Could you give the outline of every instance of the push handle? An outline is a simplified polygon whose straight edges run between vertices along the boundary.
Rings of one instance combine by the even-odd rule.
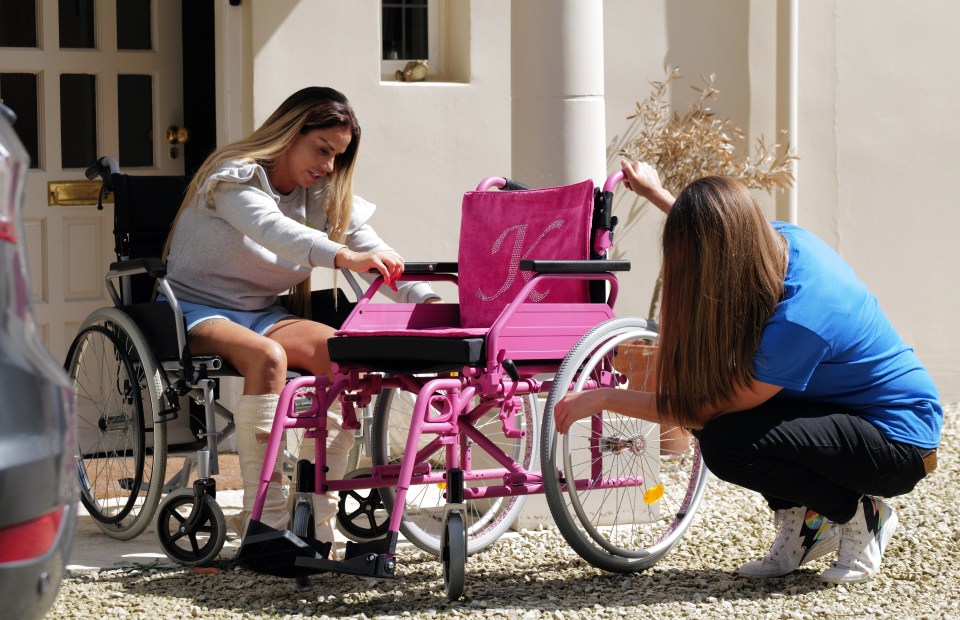
[[[616,185],[623,181],[624,177],[623,170],[618,170],[609,175],[603,187],[603,191],[606,193],[611,193],[615,190]]]
[[[594,230],[594,237],[592,241],[592,258],[605,258],[609,249],[613,244],[613,231],[617,224],[617,217],[612,215],[613,194],[616,187],[624,178],[623,170],[617,170],[608,176],[603,186],[601,194],[598,198],[595,211],[593,224]]]
[[[119,167],[118,163],[114,158],[108,157],[101,157],[91,166],[86,169],[85,175],[88,180],[95,180],[98,176],[103,178],[104,184],[111,185],[108,189],[112,189],[112,174],[119,174]]]
[[[477,191],[485,191],[496,188],[506,191],[520,191],[529,190],[530,187],[522,183],[503,177],[486,177],[477,185]]]
[[[103,201],[113,189],[112,182],[112,174],[119,174],[119,167],[118,163],[114,158],[108,157],[101,157],[91,166],[86,169],[85,174],[87,179],[93,181],[98,177],[102,177],[102,185],[99,193],[97,210],[103,210]]]

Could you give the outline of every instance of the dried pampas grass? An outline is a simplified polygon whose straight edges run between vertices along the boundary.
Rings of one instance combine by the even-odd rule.
[[[792,162],[799,159],[786,142],[769,145],[762,135],[756,141],[752,154],[746,154],[745,133],[729,119],[718,115],[709,107],[720,92],[714,87],[715,75],[700,76],[701,84],[690,87],[697,94],[695,100],[681,113],[673,110],[667,98],[668,88],[682,77],[678,68],[667,69],[665,80],[651,81],[652,91],[647,98],[637,103],[635,113],[626,118],[633,121],[627,136],[608,153],[613,156],[648,162],[657,170],[666,189],[676,196],[689,182],[704,176],[722,175],[736,178],[752,189],[759,189],[770,193],[790,187],[794,184]],[[627,206],[627,212],[621,215],[621,235],[637,223],[641,211],[647,204],[638,198]],[[660,282],[658,277],[650,308],[650,316],[655,317],[658,311]],[[781,140],[786,137],[786,131],[780,133]]]

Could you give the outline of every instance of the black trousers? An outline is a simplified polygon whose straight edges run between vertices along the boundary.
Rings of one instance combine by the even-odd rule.
[[[813,510],[838,523],[845,523],[854,516],[859,499],[864,495],[890,497],[910,492],[925,473],[920,449],[912,445],[890,441],[874,425],[850,411],[837,406],[773,399],[752,410],[719,416],[695,433],[699,440],[704,461],[711,472],[721,479],[761,493],[773,510],[802,506]]]

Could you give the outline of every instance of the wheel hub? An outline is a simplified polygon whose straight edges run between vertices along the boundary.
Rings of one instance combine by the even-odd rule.
[[[646,440],[641,436],[637,436],[630,438],[621,437],[601,437],[600,442],[600,451],[616,454],[628,451],[638,456],[643,454],[646,449]]]

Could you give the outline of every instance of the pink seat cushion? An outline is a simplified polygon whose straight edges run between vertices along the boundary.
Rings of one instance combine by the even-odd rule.
[[[522,259],[553,260],[581,260],[589,258],[590,237],[594,184],[588,180],[574,185],[523,191],[491,191],[466,193],[463,200],[459,256],[459,288],[461,328],[489,327],[507,304],[511,302],[534,274],[518,268]],[[589,301],[588,283],[584,281],[551,281],[539,286],[530,293],[526,301],[537,303],[585,303]]]

